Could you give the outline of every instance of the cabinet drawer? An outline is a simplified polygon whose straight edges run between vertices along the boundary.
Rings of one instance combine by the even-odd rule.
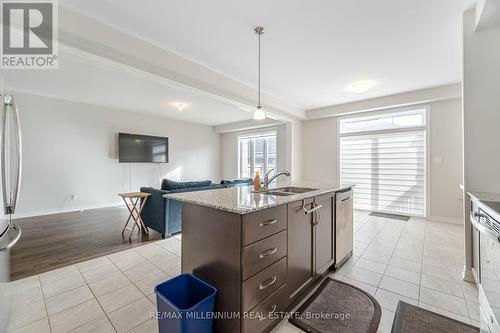
[[[286,255],[286,231],[284,230],[274,235],[247,246],[243,248],[242,259],[243,264],[242,266],[243,280],[245,280],[257,273],[261,270],[280,259]]]
[[[280,206],[274,208],[266,209],[254,213],[243,215],[243,245],[245,246],[283,230],[286,228],[286,206]]]
[[[286,283],[261,303],[251,310],[247,318],[244,319],[242,325],[243,333],[247,333],[262,332],[268,329],[273,322],[277,322],[281,320],[280,313],[284,312],[287,306]]]
[[[248,311],[253,308],[269,296],[281,286],[286,283],[287,272],[286,265],[286,257],[260,272],[243,283],[242,290],[242,307],[243,311]]]

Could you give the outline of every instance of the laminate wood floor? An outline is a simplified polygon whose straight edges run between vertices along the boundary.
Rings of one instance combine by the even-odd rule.
[[[127,207],[110,207],[83,211],[17,219],[16,222],[22,227],[22,237],[11,252],[11,280],[16,280],[80,262],[130,248],[160,239],[161,235],[149,228],[149,235],[135,232],[129,242],[127,230],[122,237],[121,231],[128,215]]]

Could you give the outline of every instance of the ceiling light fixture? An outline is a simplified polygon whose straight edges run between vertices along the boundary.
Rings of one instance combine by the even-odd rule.
[[[262,108],[261,101],[261,87],[260,89],[261,82],[260,84],[261,78],[261,37],[264,33],[264,28],[260,26],[257,26],[254,30],[255,33],[258,37],[258,102],[255,110],[253,118],[256,120],[264,120],[266,117],[266,115]]]
[[[351,84],[347,87],[347,90],[351,92],[358,93],[363,93],[367,91],[372,88],[375,84],[375,82],[366,80],[362,81],[358,81]]]
[[[185,106],[183,103],[179,103],[178,102],[177,107],[179,111],[183,111],[183,110]]]

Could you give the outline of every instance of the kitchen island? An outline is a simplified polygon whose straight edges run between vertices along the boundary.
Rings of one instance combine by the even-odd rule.
[[[192,273],[215,286],[218,290],[216,305],[216,316],[222,317],[214,320],[215,332],[267,332],[279,322],[281,313],[288,310],[303,298],[305,293],[333,266],[339,266],[352,255],[352,192],[350,186],[304,182],[277,184],[267,191],[255,192],[251,186],[238,187],[164,195],[167,199],[182,201],[182,271]]]

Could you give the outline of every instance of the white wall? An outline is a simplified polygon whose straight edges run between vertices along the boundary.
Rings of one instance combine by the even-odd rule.
[[[287,162],[286,169],[291,170],[292,172],[292,180],[297,181],[303,180],[303,162],[304,158],[303,151],[303,122],[299,120],[294,120],[287,124],[287,138],[286,142],[287,156]]]
[[[464,153],[464,180],[465,192],[474,191],[500,193],[500,133],[499,129],[500,119],[500,25],[481,30],[475,31],[475,14],[472,10],[463,14],[463,93]],[[472,280],[471,267],[472,255],[471,242],[471,225],[468,218],[469,212],[468,196],[466,194],[464,207],[466,256],[464,275],[466,279]]]
[[[283,170],[287,169],[287,151],[286,144],[287,138],[285,125],[281,125],[268,128],[255,130],[241,131],[223,133],[221,138],[222,156],[222,179],[229,180],[233,180],[238,178],[238,136],[244,134],[257,133],[260,131],[268,131],[274,128],[277,132],[277,151],[278,157],[277,166],[277,170]]]
[[[464,57],[464,82],[464,141],[465,185],[467,190],[500,193],[500,133],[499,129],[500,121],[500,26],[474,32],[474,25],[475,19],[474,12],[470,11],[464,14]]]
[[[337,159],[337,142],[338,138],[337,129],[337,117],[327,117],[329,118],[317,119],[303,122],[302,128],[303,144],[303,179],[313,181],[339,182]]]
[[[429,164],[430,190],[430,204],[428,216],[440,221],[462,223],[461,216],[462,206],[460,185],[462,178],[461,127],[461,99],[455,99],[430,103],[430,148],[429,155],[431,159]],[[338,145],[337,116],[327,118],[303,121],[303,180],[339,182],[338,157]]]
[[[430,104],[430,151],[428,155],[430,158],[430,170],[429,174],[430,180],[430,210],[429,215],[431,219],[437,221],[463,223],[462,216],[463,202],[461,186],[463,174],[462,137],[462,117],[461,115],[462,99],[447,100]]]
[[[238,179],[238,136],[239,132],[230,132],[221,134],[221,171],[222,179],[229,180]]]
[[[118,193],[138,190],[142,186],[160,186],[161,178],[166,177],[181,180],[198,180],[209,179],[215,182],[220,182],[220,135],[215,133],[212,127],[193,124],[150,115],[106,108],[20,93],[14,93],[20,110],[23,139],[23,176],[19,202],[18,215],[31,215],[119,204],[121,199],[117,195]],[[169,137],[169,164],[118,164],[118,132],[125,132]],[[129,166],[131,173],[131,186],[129,186]],[[71,194],[76,194],[77,199],[72,201]]]

